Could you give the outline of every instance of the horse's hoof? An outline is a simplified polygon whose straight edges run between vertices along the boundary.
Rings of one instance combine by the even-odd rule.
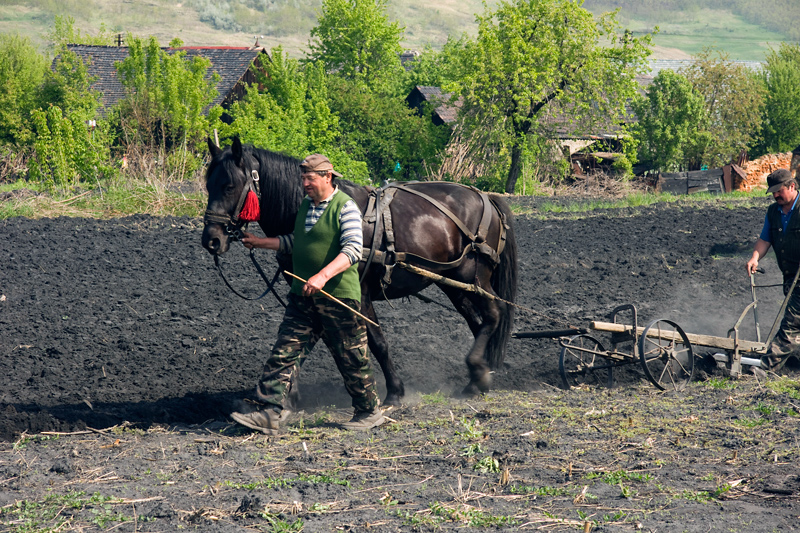
[[[479,396],[482,392],[478,386],[474,382],[470,382],[462,391],[461,396],[467,398],[473,398]]]
[[[387,396],[381,405],[387,406],[391,406],[398,407],[402,406],[401,397],[396,395],[387,395]]]

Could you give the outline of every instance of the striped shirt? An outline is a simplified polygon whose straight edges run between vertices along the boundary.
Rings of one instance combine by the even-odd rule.
[[[361,211],[351,198],[345,203],[339,216],[339,220],[341,228],[341,235],[340,240],[341,252],[347,256],[351,265],[356,264],[361,259],[363,242],[362,223]],[[317,206],[311,200],[304,227],[307,234],[320,218],[333,197],[339,191],[338,186],[332,194]],[[294,238],[293,234],[279,236],[279,251],[291,255],[294,245]]]

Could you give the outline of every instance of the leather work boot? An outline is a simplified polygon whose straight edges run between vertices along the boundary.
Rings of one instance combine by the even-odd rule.
[[[380,408],[376,407],[372,412],[363,411],[355,413],[353,417],[349,422],[345,422],[341,424],[341,428],[349,430],[368,430],[379,426],[385,422],[386,420]]]
[[[266,409],[259,411],[255,411],[248,413],[244,413],[234,412],[230,415],[233,420],[240,424],[249,428],[263,433],[269,435],[277,435],[282,415],[272,409]]]

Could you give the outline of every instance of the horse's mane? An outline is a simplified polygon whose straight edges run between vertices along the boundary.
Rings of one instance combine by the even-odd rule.
[[[269,150],[246,145],[243,150],[253,156],[258,162],[260,170],[261,208],[262,217],[259,223],[267,236],[275,236],[293,232],[296,213],[304,195],[302,188],[300,166],[301,160],[291,156]]]

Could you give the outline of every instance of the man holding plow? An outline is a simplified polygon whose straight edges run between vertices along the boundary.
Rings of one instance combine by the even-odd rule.
[[[767,176],[768,192],[772,194],[776,202],[769,206],[760,236],[755,244],[752,255],[746,266],[748,274],[755,273],[759,262],[771,247],[775,252],[778,265],[783,274],[783,286],[785,296],[793,288],[800,263],[800,215],[796,214],[798,199],[798,185],[788,169],[778,169]],[[780,370],[790,357],[796,356],[796,352],[800,347],[800,291],[795,287],[788,299],[784,315],[778,332],[768,349],[767,355],[762,359],[762,364],[767,368],[774,371]]]

